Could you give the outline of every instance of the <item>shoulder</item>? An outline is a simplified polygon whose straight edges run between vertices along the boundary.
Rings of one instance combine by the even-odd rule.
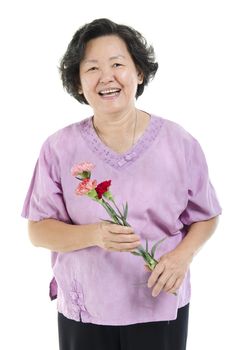
[[[197,139],[187,130],[183,126],[176,122],[172,120],[165,118],[159,116],[159,117],[153,115],[153,117],[157,119],[161,125],[159,136],[159,139],[165,149],[171,149],[175,153],[179,155],[179,157],[183,157],[186,159],[191,159],[193,152],[197,149],[201,150],[201,147]]]
[[[61,150],[68,147],[68,145],[73,145],[74,142],[78,142],[78,140],[80,133],[81,129],[91,118],[91,116],[80,121],[66,126],[60,129],[59,129],[52,134],[47,137],[44,142],[42,146],[42,149],[49,149],[53,151],[60,150]]]
[[[163,122],[163,128],[165,132],[170,138],[174,138],[182,140],[190,141],[194,141],[195,139],[195,137],[187,130],[181,125],[176,122],[172,120],[161,117],[160,118]]]
[[[89,121],[91,117],[88,117],[78,122],[65,126],[65,127],[58,130],[49,136],[46,140],[50,142],[50,144],[54,144],[58,142],[66,142],[68,137],[68,139],[76,138],[79,133],[83,124],[84,126],[88,120]]]
[[[159,123],[161,126],[160,135],[166,142],[178,144],[184,146],[194,145],[194,144],[198,143],[197,139],[187,130],[181,125],[178,123],[174,121],[160,116],[152,115],[152,117],[156,119]]]

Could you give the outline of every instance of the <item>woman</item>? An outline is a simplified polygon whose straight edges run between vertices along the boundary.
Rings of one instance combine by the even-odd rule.
[[[50,136],[43,144],[24,206],[22,215],[29,219],[29,233],[33,245],[47,248],[52,251],[52,263],[54,277],[50,286],[51,298],[57,298],[60,349],[102,349],[139,349],[153,346],[157,349],[180,350],[186,349],[190,295],[190,282],[189,267],[196,253],[212,234],[217,226],[217,216],[222,212],[214,190],[210,182],[205,158],[198,141],[176,123],[137,109],[134,102],[143,92],[144,88],[156,73],[158,65],[155,61],[153,49],[138,32],[129,27],[117,24],[107,19],[98,19],[78,29],[73,37],[61,62],[60,68],[63,84],[67,91],[81,103],[89,104],[93,110],[93,116],[71,125]],[[112,179],[111,190],[114,194],[119,207],[127,201],[129,205],[128,217],[131,227],[126,227],[99,220],[107,217],[103,207],[86,196],[75,196],[76,179],[69,174],[74,163],[95,163],[94,176],[97,180]],[[132,254],[141,243],[144,247],[146,239],[150,244],[166,237],[155,254],[159,262],[152,272],[144,269],[142,259]]]

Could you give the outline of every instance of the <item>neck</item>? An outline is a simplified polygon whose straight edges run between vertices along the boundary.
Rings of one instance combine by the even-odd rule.
[[[115,115],[108,115],[106,116],[102,115],[94,114],[93,121],[94,128],[97,130],[100,135],[104,137],[108,137],[116,132],[120,132],[120,134],[127,134],[127,133],[131,134],[131,128],[133,128],[134,122],[135,124],[136,114],[140,114],[139,113],[135,107],[132,111],[124,113],[125,114]]]

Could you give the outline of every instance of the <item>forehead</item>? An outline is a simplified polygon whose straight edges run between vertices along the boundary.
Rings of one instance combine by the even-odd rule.
[[[83,60],[83,61],[100,59],[102,56],[107,57],[115,57],[122,56],[119,58],[126,58],[130,57],[130,53],[129,53],[125,42],[119,37],[115,35],[105,35],[107,36],[103,36],[96,38],[92,39],[86,44],[85,53]]]

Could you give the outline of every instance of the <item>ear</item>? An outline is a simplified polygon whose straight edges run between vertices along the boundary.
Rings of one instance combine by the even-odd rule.
[[[83,91],[82,86],[80,82],[77,82],[77,91],[79,95],[83,94]]]
[[[144,77],[144,76],[143,72],[139,71],[137,73],[138,79],[138,83],[139,85],[143,83]]]

